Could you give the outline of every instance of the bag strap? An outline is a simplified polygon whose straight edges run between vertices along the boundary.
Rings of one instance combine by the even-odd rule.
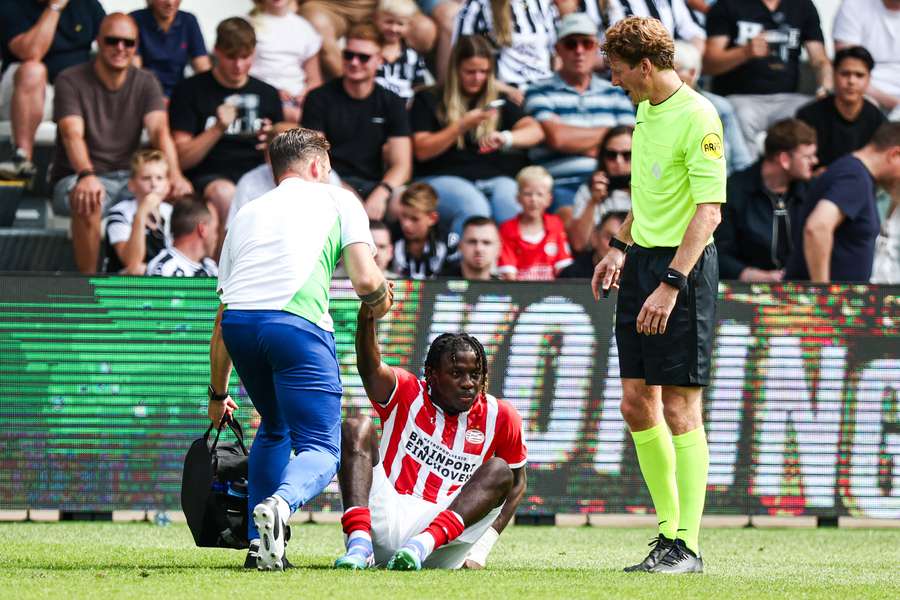
[[[214,455],[221,434],[227,423],[235,436],[242,453],[247,456],[249,453],[245,445],[242,427],[234,417],[225,414],[216,429],[216,435],[212,445],[210,448],[210,452]],[[210,427],[206,434],[207,438],[211,431],[212,425]]]
[[[234,434],[240,448],[246,457],[249,453],[244,443],[244,436],[242,427],[238,421],[232,416],[228,421],[228,425]]]

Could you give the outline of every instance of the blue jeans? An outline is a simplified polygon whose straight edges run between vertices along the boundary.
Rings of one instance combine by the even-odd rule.
[[[489,179],[472,181],[456,176],[430,176],[421,179],[434,188],[439,197],[438,210],[442,223],[449,226],[449,231],[461,236],[464,222],[471,217],[476,216],[492,217],[498,224],[513,218],[522,210],[517,200],[517,184],[511,177],[500,176]]]
[[[261,310],[225,310],[221,319],[223,340],[240,378],[262,420],[250,450],[248,504],[250,513],[248,539],[260,538],[252,518],[253,507],[267,497],[276,494],[289,504],[292,512],[321,492],[337,472],[340,456],[341,386],[333,334],[323,330],[303,318],[283,311]]]

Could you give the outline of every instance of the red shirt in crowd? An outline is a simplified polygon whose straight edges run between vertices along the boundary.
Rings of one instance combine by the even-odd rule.
[[[518,216],[502,224],[499,229],[502,246],[498,267],[499,273],[515,273],[517,280],[554,280],[559,272],[573,262],[571,252],[562,220],[557,216],[544,213],[543,217],[544,237],[536,243],[523,239],[520,228],[520,217]]]

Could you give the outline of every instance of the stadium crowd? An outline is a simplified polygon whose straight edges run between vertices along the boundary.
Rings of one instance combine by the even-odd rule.
[[[724,125],[724,139],[710,151],[724,152],[729,170],[728,199],[717,234],[722,278],[764,282],[791,280],[900,283],[900,0],[843,0],[833,23],[834,55],[830,59],[814,0],[255,0],[253,12],[221,20],[210,52],[197,19],[179,0],[147,0],[147,7],[129,14],[107,13],[99,0],[0,0],[0,120],[12,121],[11,157],[0,164],[0,179],[29,179],[35,177],[35,137],[41,122],[56,123],[55,151],[49,173],[54,214],[70,216],[74,259],[79,271],[182,276],[213,276],[228,225],[241,208],[275,186],[265,147],[274,134],[300,125],[320,132],[331,142],[332,183],[356,192],[370,219],[381,268],[391,277],[543,280],[590,277],[629,210],[635,109],[626,90],[612,84],[601,48],[605,29],[628,15],[658,17],[676,41],[676,71],[714,104]],[[678,158],[662,146],[652,149],[653,163],[633,166],[657,177]]]

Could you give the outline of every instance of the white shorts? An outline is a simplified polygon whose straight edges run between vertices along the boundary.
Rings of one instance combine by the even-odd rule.
[[[3,74],[2,79],[0,79],[0,120],[10,120],[11,105],[14,89],[14,80],[15,74],[21,65],[20,61],[11,64]],[[54,91],[53,85],[48,83],[45,90],[45,94],[42,121],[52,121],[53,113]]]
[[[369,499],[372,527],[371,531],[376,565],[384,566],[397,550],[403,546],[409,539],[423,531],[439,513],[447,508],[454,497],[449,497],[438,503],[432,503],[411,495],[399,494],[388,479],[382,465],[378,464],[373,470],[373,481]],[[462,566],[473,544],[479,540],[500,514],[502,506],[494,509],[478,522],[464,530],[458,538],[434,551],[423,564],[424,568],[458,569]]]

